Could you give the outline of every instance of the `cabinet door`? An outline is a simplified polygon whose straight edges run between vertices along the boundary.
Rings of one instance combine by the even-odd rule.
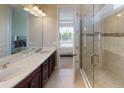
[[[42,81],[43,79],[42,84],[43,86],[47,83],[48,79],[48,72],[46,72],[44,73],[42,79],[43,77]]]
[[[52,58],[52,73],[54,71],[55,67],[55,53],[54,53],[51,58]]]
[[[48,67],[49,77],[50,77],[52,73],[52,58],[50,56],[49,61],[49,69]]]
[[[30,88],[40,88],[41,86],[41,73],[40,73],[34,77],[30,83]]]
[[[46,67],[43,67],[42,78],[42,85],[43,87],[46,83],[48,79],[48,65],[44,66]]]

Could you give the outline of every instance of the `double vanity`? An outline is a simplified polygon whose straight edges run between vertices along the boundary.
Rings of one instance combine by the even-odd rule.
[[[11,88],[11,87],[16,88],[43,88],[47,82],[49,78],[53,72],[55,68],[56,62],[56,48],[54,47],[45,47],[42,49],[38,48],[36,49],[32,49],[25,51],[22,52],[14,55],[12,55],[8,57],[2,58],[0,61],[0,87]]]

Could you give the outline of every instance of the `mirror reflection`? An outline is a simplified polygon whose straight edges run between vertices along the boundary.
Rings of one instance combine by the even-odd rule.
[[[21,8],[12,8],[12,38],[11,36],[12,40],[11,38],[12,42],[11,40],[12,48],[11,53],[13,54],[21,51],[26,49],[27,43],[26,45],[27,35],[27,12],[26,12]]]
[[[22,52],[20,51],[24,51],[28,49],[30,45],[30,50],[31,49],[35,47],[36,48],[42,48],[42,36],[43,32],[42,25],[42,17],[36,16],[32,14],[25,10],[24,9],[25,6],[29,6],[27,5],[0,5],[0,58],[15,54]]]

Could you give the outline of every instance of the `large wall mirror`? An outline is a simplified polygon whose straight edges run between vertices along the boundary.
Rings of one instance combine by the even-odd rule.
[[[26,11],[24,11],[24,9],[20,7],[18,7],[14,5],[0,5],[0,58],[15,54],[20,52],[21,51],[25,50],[27,48],[27,44],[28,22],[28,15]]]
[[[25,50],[27,45],[27,39],[28,25],[28,20],[27,22],[28,19],[27,12],[26,12],[21,8],[12,8],[12,32],[11,39],[12,37],[11,41],[12,40],[11,42],[12,46],[11,44],[12,48],[11,52],[12,54]]]
[[[27,49],[34,47],[41,47],[43,46],[42,43],[43,38],[42,33],[43,35],[42,22],[42,17],[38,17],[33,15],[29,13],[24,10],[24,5],[0,5],[0,58],[15,54],[22,52],[20,51],[25,51]]]

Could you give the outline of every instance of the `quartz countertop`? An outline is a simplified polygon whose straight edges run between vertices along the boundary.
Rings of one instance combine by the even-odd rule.
[[[8,68],[5,69],[16,67],[19,69],[21,69],[21,72],[19,73],[14,77],[8,80],[0,82],[0,88],[11,88],[15,86],[28,76],[30,74],[38,67],[44,62],[45,62],[46,58],[47,60],[48,58],[56,49],[56,47],[44,47],[41,51],[41,52],[36,53],[32,53],[32,54],[25,57],[25,56],[18,60],[9,64],[8,63]],[[20,54],[17,54],[18,57]],[[15,56],[16,58],[16,55]]]

